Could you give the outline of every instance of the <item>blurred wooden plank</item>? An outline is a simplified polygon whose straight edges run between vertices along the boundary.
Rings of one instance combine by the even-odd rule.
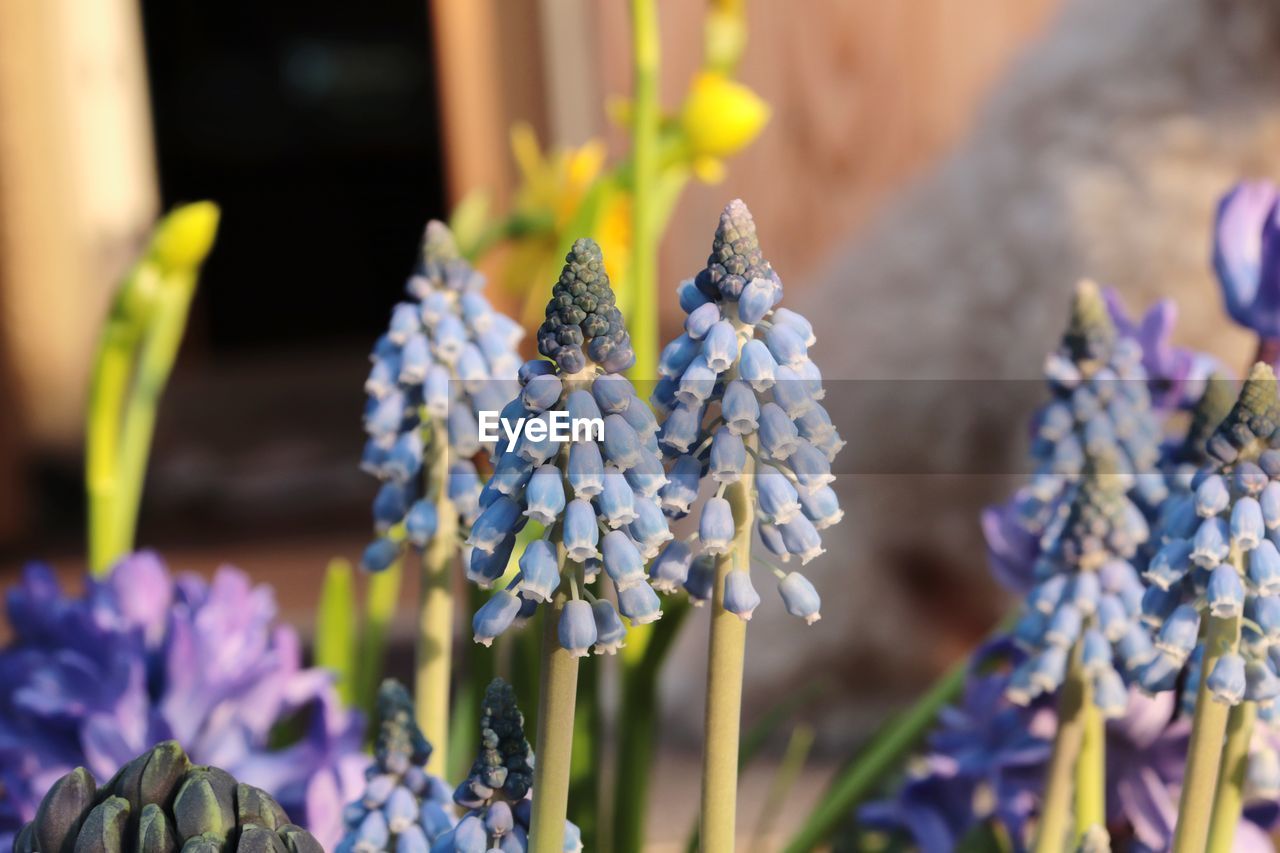
[[[492,0],[433,0],[431,7],[441,108],[441,119],[449,196],[454,204],[473,188],[487,188],[498,205],[503,205],[510,195],[511,173],[506,145],[507,133],[503,112],[501,77],[502,60],[498,14]]]
[[[41,446],[60,449],[79,447],[89,361],[111,288],[133,256],[156,213],[157,196],[139,11],[133,0],[0,0],[0,302],[9,364],[18,384],[19,407],[33,440]]]

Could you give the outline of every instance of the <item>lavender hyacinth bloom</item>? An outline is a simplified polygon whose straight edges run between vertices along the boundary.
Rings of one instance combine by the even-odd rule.
[[[380,537],[366,549],[362,565],[372,572],[389,567],[406,544],[422,550],[430,543],[440,521],[434,505],[448,498],[464,523],[473,522],[478,514],[479,479],[470,458],[479,450],[477,412],[500,409],[516,392],[515,379],[520,360],[516,348],[524,333],[516,322],[492,309],[480,292],[484,280],[460,254],[448,227],[434,220],[425,229],[419,262],[405,289],[410,299],[394,307],[387,332],[379,339],[371,355],[372,367],[364,388],[368,396],[364,425],[368,438],[361,467],[384,482],[374,506],[375,529]],[[435,473],[445,483],[430,487],[433,465],[444,465],[447,451],[449,471]]]
[[[367,759],[361,752],[363,721],[340,706],[327,671],[301,668],[301,646],[294,630],[274,623],[276,608],[271,589],[252,585],[244,573],[223,567],[210,582],[191,574],[172,576],[154,553],[143,552],[124,559],[105,579],[89,579],[84,597],[67,598],[46,566],[28,565],[21,582],[8,591],[6,608],[15,639],[0,652],[0,841],[33,816],[36,805],[52,782],[78,765],[87,767],[97,778],[109,779],[121,765],[162,740],[177,739],[196,762],[223,767],[241,780],[268,791],[327,847],[336,842],[341,830],[341,805],[357,790]],[[269,740],[277,724],[295,716],[309,722],[298,741],[276,749]]]
[[[635,359],[597,245],[588,239],[575,242],[547,308],[547,318],[537,334],[543,359],[530,360],[517,371],[521,391],[501,412],[510,421],[533,416],[535,407],[540,417],[566,416],[568,440],[499,442],[495,452],[495,478],[480,496],[481,514],[472,527],[469,578],[485,587],[502,577],[526,517],[545,526],[545,538],[528,546],[508,590],[497,593],[498,600],[515,594],[526,604],[520,616],[564,590],[569,598],[557,629],[562,646],[580,657],[592,651],[614,653],[623,643],[616,630],[623,616],[633,625],[652,621],[662,614],[636,587],[649,588],[645,563],[671,535],[656,496],[666,481],[656,440],[657,421],[622,373]],[[485,631],[476,634],[483,643],[517,620],[504,618],[507,611],[501,600],[482,609]],[[598,561],[615,596],[595,595],[591,588],[596,581],[586,564]],[[564,553],[564,565],[556,564],[557,549]],[[606,627],[606,636],[598,636],[597,625]],[[613,597],[624,606],[615,609]]]
[[[1045,374],[1052,397],[1032,418],[1032,453],[1035,469],[1031,483],[1017,490],[1005,504],[985,509],[981,517],[991,570],[1000,582],[1017,593],[1025,593],[1034,582],[1035,566],[1045,548],[1051,545],[1056,522],[1066,512],[1083,471],[1087,446],[1096,451],[1110,447],[1133,500],[1150,516],[1168,493],[1158,467],[1161,449],[1161,423],[1151,404],[1151,388],[1160,387],[1144,369],[1145,343],[1119,330],[1101,288],[1085,280],[1075,289],[1069,323],[1060,347],[1046,361]]]
[[[1007,639],[997,639],[973,655],[961,704],[941,711],[937,727],[929,737],[926,751],[892,799],[867,804],[858,811],[861,824],[909,836],[924,853],[944,853],[955,849],[982,821],[996,821],[1006,830],[1015,850],[1029,848],[1057,722],[1051,697],[1041,697],[1025,708],[1009,704],[1005,697],[1013,671],[1022,663],[1022,652]],[[1174,701],[1169,693],[1151,697],[1130,689],[1122,716],[1107,722],[1106,810],[1108,825],[1132,835],[1137,850],[1167,850],[1172,838],[1190,728],[1188,719],[1174,716]],[[1272,847],[1257,821],[1267,822],[1277,813],[1273,794],[1268,802],[1255,797],[1237,830],[1235,851],[1271,851]]]
[[[1280,188],[1268,181],[1250,181],[1238,184],[1219,202],[1215,224],[1213,248],[1213,264],[1219,280],[1226,309],[1235,322],[1254,331],[1266,342],[1280,338],[1280,223],[1277,219],[1277,202],[1280,198]]]
[[[652,401],[666,416],[657,441],[671,462],[669,480],[661,495],[662,509],[673,518],[684,517],[694,505],[697,479],[709,474],[721,490],[701,505],[697,540],[703,554],[722,555],[731,553],[736,521],[722,493],[748,476],[749,499],[757,505],[752,514],[768,527],[782,562],[796,556],[803,565],[823,552],[820,530],[839,521],[842,512],[829,485],[835,478],[830,466],[844,444],[821,403],[823,395],[819,372],[809,357],[809,347],[815,343],[811,324],[796,312],[778,307],[783,285],[760,249],[754,221],[743,201],[734,200],[722,211],[706,268],[679,287],[680,303],[688,315],[685,334],[668,346]],[[801,575],[778,572],[780,591],[788,610],[811,624],[819,618],[818,594]],[[746,620],[754,611],[754,588],[748,579],[734,582],[733,610]],[[672,542],[665,547],[683,554],[685,544]],[[750,566],[738,564],[734,571],[750,572]],[[659,566],[675,565],[660,558]]]

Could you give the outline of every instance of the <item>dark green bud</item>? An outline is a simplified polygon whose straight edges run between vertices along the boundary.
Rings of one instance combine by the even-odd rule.
[[[546,310],[546,318],[537,333],[539,353],[556,362],[562,372],[572,374],[585,370],[589,358],[608,373],[620,372],[634,364],[634,352],[606,272],[600,248],[594,241],[584,238],[576,241],[566,257],[566,263],[556,284]]]
[[[83,816],[93,803],[96,791],[95,781],[87,769],[80,767],[60,778],[51,788],[40,803],[35,817],[33,839],[37,850],[52,853],[71,850]]]
[[[286,824],[278,829],[277,833],[283,841],[289,853],[324,853],[323,849],[317,840],[308,832],[293,824]]]
[[[287,848],[279,836],[273,831],[265,827],[253,824],[249,824],[242,827],[240,837],[236,849],[240,853],[287,853]]]
[[[85,818],[76,839],[74,849],[75,853],[123,853],[126,829],[131,811],[129,802],[121,797],[111,796],[91,810]]]
[[[1116,337],[1116,330],[1100,288],[1093,281],[1083,280],[1076,285],[1073,297],[1069,322],[1063,337],[1063,345],[1069,356],[1086,375],[1106,363],[1111,354]]]
[[[143,807],[139,820],[138,833],[137,853],[174,853],[178,848],[177,839],[163,809],[155,803],[149,803]]]
[[[288,819],[283,810],[273,798],[261,789],[241,783],[235,788],[235,797],[238,822],[242,825],[253,824],[273,831],[288,823]]]
[[[178,792],[173,805],[176,832],[179,838],[185,841],[203,835],[224,839],[237,822],[234,802],[235,780],[227,773],[216,768],[196,767],[187,776]]]
[[[1276,378],[1270,365],[1260,362],[1255,364],[1244,384],[1234,405],[1207,443],[1208,454],[1224,464],[1229,464],[1239,459],[1253,460],[1266,449],[1280,422],[1280,403],[1277,399]]]

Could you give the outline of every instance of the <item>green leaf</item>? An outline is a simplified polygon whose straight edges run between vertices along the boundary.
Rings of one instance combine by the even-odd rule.
[[[357,686],[354,673],[355,635],[354,582],[352,565],[344,559],[334,558],[328,566],[322,588],[315,626],[315,660],[317,665],[335,672],[338,692],[343,702],[348,705],[354,703]]]
[[[364,711],[369,720],[375,720],[374,708],[377,690],[382,678],[388,633],[395,614],[402,582],[402,561],[397,561],[383,571],[369,575],[365,593],[364,622],[356,643],[357,679],[355,702]]]

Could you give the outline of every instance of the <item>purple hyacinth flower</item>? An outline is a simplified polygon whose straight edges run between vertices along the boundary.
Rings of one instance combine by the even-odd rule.
[[[1280,338],[1280,246],[1277,242],[1277,201],[1280,193],[1275,184],[1264,180],[1239,183],[1219,202],[1214,231],[1213,260],[1228,313],[1239,324],[1255,331],[1263,338]]]

